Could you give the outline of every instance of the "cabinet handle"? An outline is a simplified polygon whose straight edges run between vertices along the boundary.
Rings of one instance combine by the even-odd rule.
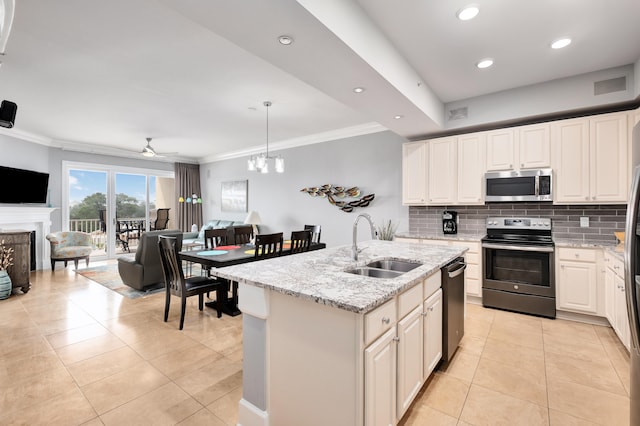
[[[509,164],[509,168],[513,168],[513,165],[511,164]]]
[[[575,257],[578,258],[580,257],[579,253],[575,253]]]
[[[424,317],[428,316],[428,313],[427,312],[423,312],[421,315]]]
[[[392,340],[397,343],[400,341],[400,338],[396,336],[396,338],[395,336]]]
[[[588,202],[589,198],[588,195],[587,197],[586,195],[585,200],[587,200]]]
[[[524,163],[521,163],[521,167],[524,168]]]
[[[384,317],[383,316],[382,321],[385,324],[389,324],[390,322],[390,318],[386,317]]]
[[[593,195],[592,200],[596,200],[596,196],[594,196]]]

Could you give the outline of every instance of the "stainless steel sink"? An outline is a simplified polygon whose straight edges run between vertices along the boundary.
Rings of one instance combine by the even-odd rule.
[[[422,265],[421,263],[412,262],[400,260],[381,260],[373,262],[366,265],[368,267],[375,268],[392,271],[404,272],[408,272]]]
[[[348,273],[360,275],[369,277],[382,278],[394,278],[402,274],[404,272],[395,271],[384,269],[380,269],[368,267],[358,267],[345,271]]]

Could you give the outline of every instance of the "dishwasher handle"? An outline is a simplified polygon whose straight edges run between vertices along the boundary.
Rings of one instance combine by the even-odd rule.
[[[450,278],[454,278],[458,276],[463,273],[467,266],[467,264],[465,263],[461,263],[462,266],[454,270],[450,271],[448,271],[448,277]]]

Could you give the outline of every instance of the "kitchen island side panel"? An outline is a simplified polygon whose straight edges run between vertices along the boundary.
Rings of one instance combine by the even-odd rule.
[[[278,425],[334,426],[347,425],[363,425],[363,393],[364,389],[362,315],[274,292],[269,292],[270,310],[267,321],[268,333],[268,408],[271,424]]]

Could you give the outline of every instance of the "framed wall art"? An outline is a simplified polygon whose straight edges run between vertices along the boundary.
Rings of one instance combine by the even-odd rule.
[[[239,180],[235,181],[221,182],[221,211],[226,212],[247,212],[248,206],[247,200],[248,184],[248,180]]]

